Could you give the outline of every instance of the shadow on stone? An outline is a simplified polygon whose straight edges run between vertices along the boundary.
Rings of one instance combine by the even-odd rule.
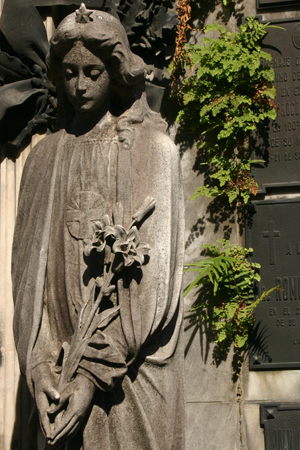
[[[263,326],[263,324],[260,320],[255,322],[250,332],[249,337],[250,357],[254,366],[256,360],[258,364],[259,362],[264,361],[272,362],[272,358],[270,356],[268,348],[268,341],[270,337],[267,333],[268,329],[266,325]]]
[[[191,227],[189,235],[185,243],[185,249],[189,248],[195,240],[196,239],[203,235],[205,230],[205,216],[200,217],[202,218],[198,218],[197,222]]]
[[[186,344],[185,351],[186,358],[195,339],[200,339],[200,345],[201,357],[205,364],[207,364],[210,352],[211,354],[212,364],[218,367],[227,360],[232,351],[232,341],[228,339],[218,343],[215,342],[218,336],[211,319],[213,307],[221,304],[224,299],[219,296],[217,297],[213,295],[211,287],[207,285],[203,285],[197,293],[198,296],[191,309],[185,316],[185,332],[192,329],[189,339]],[[237,382],[241,371],[242,365],[248,353],[248,348],[238,348],[234,347],[233,351],[231,364],[232,368],[232,380],[235,384]],[[200,308],[195,310],[192,308]]]
[[[29,439],[28,424],[31,411],[32,404],[32,400],[27,387],[24,378],[20,377],[17,394],[15,407],[16,409],[16,418],[13,433],[11,446],[11,450],[31,450]]]

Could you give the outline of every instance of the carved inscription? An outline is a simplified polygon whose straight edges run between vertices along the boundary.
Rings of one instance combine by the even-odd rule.
[[[262,63],[271,65],[275,71],[276,102],[278,106],[277,119],[269,124],[269,129],[264,129],[263,134],[255,134],[256,157],[265,161],[261,166],[253,169],[253,174],[259,185],[259,189],[262,193],[266,187],[292,184],[300,186],[300,45],[298,46],[298,34],[299,21],[281,21],[274,24],[286,29],[270,28],[264,40],[265,50],[272,54],[273,62],[266,61]]]
[[[274,230],[274,221],[269,221],[268,226],[268,231],[264,231],[263,234],[263,236],[269,238],[269,260],[271,265],[274,265],[275,263],[275,237],[280,237],[280,233],[277,229],[277,231]]]
[[[253,261],[260,263],[262,267],[260,271],[261,281],[257,286],[257,296],[275,286],[279,286],[280,290],[275,291],[261,302],[255,311],[255,322],[253,331],[250,358],[250,368],[256,370],[270,368],[287,368],[300,367],[300,200],[279,200],[277,201],[259,201],[254,203],[255,210],[251,221],[247,224],[246,231],[247,246],[254,248]]]
[[[300,403],[283,404],[279,403],[273,404],[268,403],[260,405],[260,417],[261,425],[264,429],[265,439],[265,450],[300,450]]]

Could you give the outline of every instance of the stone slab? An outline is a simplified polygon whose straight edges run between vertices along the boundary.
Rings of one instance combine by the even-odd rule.
[[[299,388],[300,382],[300,370],[295,370],[291,371],[287,370],[281,371],[250,372],[243,377],[243,399],[249,401],[300,401],[300,392]],[[246,363],[245,365],[244,370],[247,371]]]
[[[300,223],[300,199],[291,199],[287,200],[268,200],[253,202],[253,209],[247,222],[246,233],[246,246],[254,249],[252,260],[261,264],[260,274],[262,279],[258,286],[257,293],[259,297],[265,291],[279,285],[281,289],[272,293],[259,304],[255,311],[255,322],[251,339],[252,343],[250,355],[250,369],[255,370],[264,370],[300,368],[300,357],[299,353],[300,337],[300,275],[299,271],[300,253],[299,227]]]
[[[243,418],[244,440],[244,447],[248,450],[264,450],[264,434],[263,430],[260,426],[260,408],[259,404],[243,404]]]
[[[187,403],[187,439],[186,450],[237,450],[241,447],[239,445],[238,426],[238,408],[237,404],[223,403]]]
[[[186,395],[187,401],[208,401],[231,402],[235,401],[236,393],[236,386],[232,379],[233,375],[232,362],[232,351],[230,351],[225,361],[222,361],[217,367],[214,362],[212,354],[215,343],[208,341],[203,327],[202,333],[199,322],[192,325],[187,317],[185,320],[185,349],[186,353],[185,364]]]
[[[253,167],[252,173],[259,186],[259,192],[265,192],[268,187],[293,186],[300,186],[300,90],[299,86],[300,74],[300,43],[298,35],[300,23],[299,19],[283,19],[270,22],[273,27],[268,28],[263,41],[263,50],[271,54],[273,60],[263,62],[274,69],[275,77],[274,85],[276,89],[276,96],[275,101],[278,106],[277,116],[276,120],[264,125],[263,132],[258,132],[252,145],[255,146],[255,158],[266,162]],[[271,0],[261,0],[269,3]]]

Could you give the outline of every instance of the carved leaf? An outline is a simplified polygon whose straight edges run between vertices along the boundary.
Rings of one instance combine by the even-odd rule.
[[[42,89],[36,89],[32,88],[31,80],[21,80],[1,87],[0,92],[0,119],[1,121],[8,109],[14,106],[20,105],[26,101],[30,97],[39,93],[43,94],[44,90]]]
[[[168,81],[169,79],[169,74],[168,69],[164,67],[164,68],[161,69],[156,67],[153,65],[147,65],[146,67],[148,75],[147,80],[149,77],[150,81],[153,77],[156,80],[160,81],[158,82],[163,82],[164,80]]]
[[[126,31],[127,35],[134,35],[133,28],[142,27],[143,23],[135,20],[140,18],[145,10],[146,9],[146,5],[143,1],[139,0],[129,0],[125,2],[125,3],[128,8],[129,5],[129,8],[123,18],[122,23]],[[120,7],[120,11],[122,14],[122,10]]]
[[[132,219],[136,222],[141,222],[144,218],[155,206],[155,201],[152,197],[148,196],[147,196],[143,202],[137,210],[132,217]]]
[[[167,9],[167,8],[163,6],[164,7],[160,7],[158,12],[154,17],[152,22],[149,28],[149,32],[152,37],[164,38],[163,37],[163,29],[173,29],[174,27],[178,22],[175,5],[172,9]]]
[[[44,69],[46,68],[44,60],[49,48],[46,32],[43,22],[37,10],[30,0],[5,0],[1,16],[0,29],[6,40],[15,53],[19,55],[21,59],[29,60],[35,64],[37,64]],[[2,50],[4,47],[2,41],[1,43]]]
[[[104,11],[109,13],[114,16],[114,17],[119,18],[118,13],[119,0],[105,0],[102,8]]]
[[[10,56],[4,52],[0,52],[0,85],[6,84],[21,80],[30,78],[32,75],[28,67],[23,64],[19,58]]]

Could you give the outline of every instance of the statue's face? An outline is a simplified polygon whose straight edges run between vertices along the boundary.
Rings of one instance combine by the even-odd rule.
[[[92,113],[103,110],[108,110],[110,78],[104,64],[101,59],[84,47],[82,43],[74,46],[65,56],[62,63],[63,79],[66,94],[71,103],[74,107],[76,112],[81,114]]]

